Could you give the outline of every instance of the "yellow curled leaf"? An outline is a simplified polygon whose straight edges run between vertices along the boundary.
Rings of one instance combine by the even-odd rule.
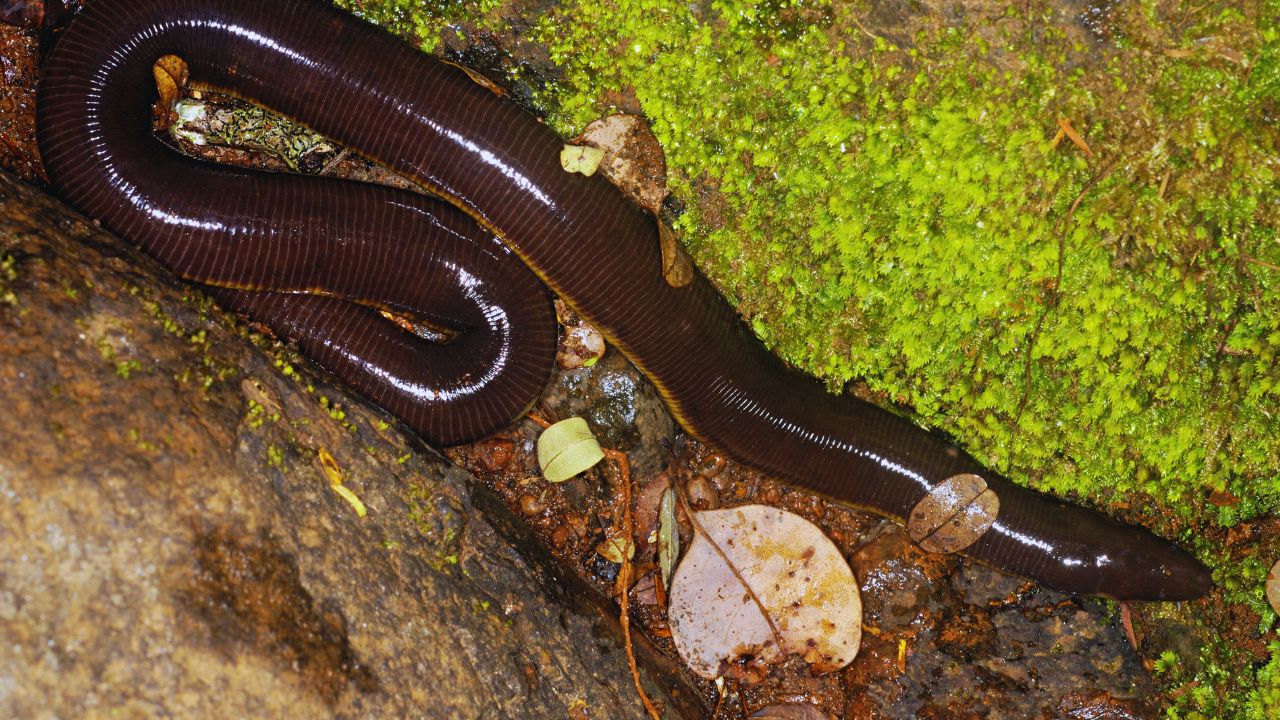
[[[367,507],[354,492],[343,484],[343,473],[335,458],[324,448],[320,448],[317,453],[318,464],[329,483],[332,490],[349,503],[355,511],[358,517],[366,517]]]
[[[177,100],[189,78],[188,66],[183,59],[175,55],[169,54],[158,58],[153,65],[152,73],[163,108],[171,108]]]
[[[580,173],[586,176],[590,176],[595,173],[604,157],[604,151],[598,148],[587,146],[579,146],[566,144],[561,151],[560,159],[563,169],[571,173]]]
[[[344,478],[342,471],[335,458],[323,447],[317,451],[317,458],[322,471],[330,484],[334,486],[342,485]]]
[[[592,434],[585,420],[578,417],[563,420],[548,427],[539,437],[537,443],[537,450],[539,465],[547,482],[562,482],[593,466],[603,459],[604,455],[598,442]]]

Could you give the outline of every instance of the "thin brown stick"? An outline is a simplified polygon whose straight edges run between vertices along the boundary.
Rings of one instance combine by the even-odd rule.
[[[328,161],[318,174],[324,176],[329,175],[337,165],[349,155],[349,149],[344,147]]]
[[[881,40],[880,36],[877,35],[871,32],[855,17],[853,21],[855,25],[859,30],[870,38],[874,40]]]
[[[725,694],[722,682],[717,687],[717,702],[712,714],[712,718],[719,717],[725,698]]]
[[[620,607],[620,622],[622,627],[627,658],[634,685],[647,712],[653,720],[661,720],[661,715],[643,688],[636,661],[630,632],[629,603],[629,593],[633,569],[632,560],[629,553],[623,552],[621,568],[615,584],[615,589]],[[618,467],[623,491],[623,502],[622,519],[625,536],[628,542],[634,545],[634,526],[632,514],[631,483],[629,464],[625,453],[611,448],[601,448],[606,457]]]
[[[1246,262],[1251,263],[1274,270],[1280,271],[1280,265],[1261,260],[1260,259],[1245,255],[1243,258]]]

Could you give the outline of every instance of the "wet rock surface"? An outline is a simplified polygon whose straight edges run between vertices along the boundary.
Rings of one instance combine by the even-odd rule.
[[[607,352],[593,367],[559,371],[553,378],[539,402],[557,417],[583,416],[601,441],[611,447],[627,452],[635,473],[642,475],[652,475],[660,471],[669,461],[675,430],[675,425],[653,386],[617,351]]]
[[[531,547],[527,534],[482,490],[476,495],[465,474],[296,357],[240,326],[151,262],[9,175],[0,174],[0,474],[0,711],[4,717],[491,717],[642,716],[617,635],[572,578],[556,579],[537,552],[521,555],[509,542]],[[692,715],[677,677],[659,671],[649,690],[677,714]],[[334,488],[317,461],[322,450],[333,458],[345,487],[368,508],[364,518]]]
[[[655,414],[656,393],[640,373],[611,348],[596,366],[559,372],[542,401],[557,417],[586,416],[605,445],[615,442],[633,458],[638,584],[630,602],[639,625],[652,635],[656,644],[675,657],[664,608],[652,591],[656,547],[650,540],[658,493],[645,490],[672,481],[684,487],[694,506],[764,502],[795,512],[818,524],[848,558],[862,591],[864,633],[858,657],[844,670],[815,677],[796,657],[775,667],[748,667],[740,674],[752,682],[727,682],[722,695],[709,682],[702,685],[706,713],[717,718],[741,718],[761,708],[798,702],[835,718],[1040,718],[1075,717],[1158,718],[1159,704],[1148,672],[1124,636],[1118,605],[1054,592],[955,555],[931,554],[912,542],[906,528],[793,489],[723,460],[695,441],[677,435],[672,441],[666,425],[654,422],[639,441],[629,428],[635,413],[601,414],[598,408],[633,404]],[[448,451],[450,456],[486,482],[522,516],[567,569],[594,584],[602,597],[609,597],[619,567],[593,550],[620,521],[616,470],[606,463],[563,483],[548,484],[539,477],[532,449],[540,428],[529,421],[501,436]],[[634,400],[619,400],[610,388],[627,387]]]
[[[43,178],[43,170],[40,166],[35,131],[35,87],[38,76],[37,62],[38,40],[34,32],[24,32],[11,25],[0,22],[0,166],[18,174],[23,179]],[[23,12],[21,7],[14,7],[14,22],[33,22],[37,20]],[[34,3],[24,8],[34,8]]]

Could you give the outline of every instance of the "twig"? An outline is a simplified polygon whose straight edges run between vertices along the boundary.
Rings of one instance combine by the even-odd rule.
[[[881,40],[880,36],[876,35],[865,28],[862,24],[857,17],[852,18],[852,19],[856,27],[869,37],[875,40]]]
[[[1280,265],[1261,260],[1244,254],[1242,257],[1246,262],[1251,263],[1274,270],[1280,271]]]
[[[660,714],[644,690],[638,670],[631,638],[629,618],[629,590],[633,567],[630,555],[623,551],[621,568],[615,584],[615,592],[618,596],[620,608],[620,622],[622,627],[627,658],[634,685],[646,710],[653,720],[660,720]],[[623,528],[628,542],[634,547],[634,531],[632,514],[631,483],[629,464],[625,453],[611,448],[601,448],[604,453],[619,469],[624,501],[622,514]]]
[[[346,158],[349,153],[349,149],[344,147],[328,161],[318,174],[321,175],[328,175],[342,160]]]
[[[725,698],[725,691],[722,683],[717,686],[717,701],[711,717],[719,717]]]

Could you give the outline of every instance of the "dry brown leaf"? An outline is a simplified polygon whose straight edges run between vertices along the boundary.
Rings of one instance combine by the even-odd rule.
[[[1070,139],[1076,146],[1082,150],[1087,157],[1092,157],[1094,153],[1084,139],[1073,127],[1067,119],[1060,117],[1057,121],[1061,132],[1065,133],[1068,139]]]
[[[609,180],[639,205],[656,215],[666,194],[666,172],[664,152],[644,118],[634,115],[616,114],[597,119],[588,125],[576,142],[604,150],[604,156],[600,170]]]
[[[663,277],[670,286],[676,288],[684,287],[690,284],[694,277],[694,265],[692,259],[680,241],[661,219],[657,219],[663,268]]]
[[[156,116],[155,129],[164,131],[177,120],[173,110],[189,80],[189,70],[185,61],[176,55],[168,54],[157,59],[152,66],[153,77],[159,97]]]
[[[1280,615],[1280,562],[1276,562],[1270,569],[1267,576],[1265,588],[1265,594],[1268,601],[1273,610]]]
[[[925,497],[916,504],[908,518],[908,532],[912,540],[929,552],[942,553],[958,552],[970,546],[986,533],[994,523],[999,513],[999,499],[979,475],[962,473],[950,477],[934,486]]]

